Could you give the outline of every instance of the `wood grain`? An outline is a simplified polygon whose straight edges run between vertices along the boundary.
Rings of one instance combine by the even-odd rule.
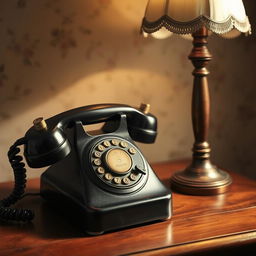
[[[33,223],[20,225],[0,223],[0,256],[6,256],[17,255],[21,256],[36,255],[123,255],[131,254],[144,255],[179,255],[198,252],[202,252],[220,248],[228,248],[252,243],[256,241],[256,224],[255,220],[256,214],[256,182],[232,173],[233,183],[231,190],[226,194],[215,196],[191,196],[173,193],[173,201],[174,215],[171,220],[125,229],[95,237],[86,236],[75,226],[67,219],[51,209],[40,197],[26,197],[17,205],[35,209],[36,217]],[[152,167],[167,186],[172,172],[184,168],[188,162],[180,162],[156,164]],[[38,192],[39,186],[39,179],[29,180],[28,192]],[[12,187],[12,183],[1,183],[0,190],[1,196],[8,193]]]

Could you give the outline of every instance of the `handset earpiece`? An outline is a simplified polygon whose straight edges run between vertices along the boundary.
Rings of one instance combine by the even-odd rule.
[[[38,118],[34,120],[33,125],[28,131],[25,136],[27,140],[24,150],[24,155],[29,166],[33,168],[38,168],[47,166],[53,164],[67,156],[71,152],[71,147],[69,142],[65,134],[61,128],[55,127],[48,127],[47,122],[42,118]]]
[[[139,109],[140,113],[139,115],[135,113],[127,116],[128,117],[127,124],[130,136],[131,136],[133,140],[144,143],[154,143],[157,135],[157,118],[151,114],[149,113],[150,109],[150,105],[148,104],[144,104],[142,103]]]
[[[157,118],[149,113],[150,109],[150,104],[144,104],[142,103],[139,108],[133,108],[129,106],[124,105],[120,105],[119,110],[120,111],[116,111],[117,115],[114,115],[111,120],[105,123],[103,127],[101,128],[103,132],[112,133],[118,130],[121,121],[120,117],[123,115],[126,121],[126,124],[124,129],[128,129],[129,134],[132,139],[139,142],[146,143],[154,143],[157,135]]]

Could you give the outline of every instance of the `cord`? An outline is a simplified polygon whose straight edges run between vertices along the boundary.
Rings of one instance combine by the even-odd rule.
[[[30,221],[34,218],[34,212],[28,209],[22,209],[10,208],[9,206],[15,203],[22,198],[25,190],[26,184],[26,173],[25,164],[22,162],[23,160],[22,156],[18,155],[20,151],[19,146],[26,144],[26,140],[24,137],[17,140],[9,149],[8,154],[9,161],[13,169],[15,182],[13,190],[9,196],[1,200],[0,201],[0,219],[8,221],[21,221],[25,222]]]

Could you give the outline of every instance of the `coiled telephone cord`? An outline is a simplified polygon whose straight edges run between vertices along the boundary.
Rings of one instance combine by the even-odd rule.
[[[1,200],[0,201],[0,219],[7,221],[21,221],[25,222],[30,221],[34,218],[34,212],[28,209],[22,209],[10,208],[9,206],[15,203],[23,197],[25,191],[26,183],[26,173],[25,164],[21,161],[23,161],[23,157],[19,154],[20,150],[19,146],[24,145],[26,141],[24,137],[17,140],[9,149],[8,154],[9,161],[13,169],[15,182],[13,190],[9,196]]]

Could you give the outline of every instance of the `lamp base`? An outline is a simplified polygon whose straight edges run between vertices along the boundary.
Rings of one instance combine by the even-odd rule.
[[[176,173],[171,177],[171,185],[173,189],[179,192],[187,194],[196,195],[214,195],[224,193],[228,190],[232,182],[230,175],[226,172],[222,170],[211,164],[210,159],[204,160],[194,160],[191,165],[184,170]]]

